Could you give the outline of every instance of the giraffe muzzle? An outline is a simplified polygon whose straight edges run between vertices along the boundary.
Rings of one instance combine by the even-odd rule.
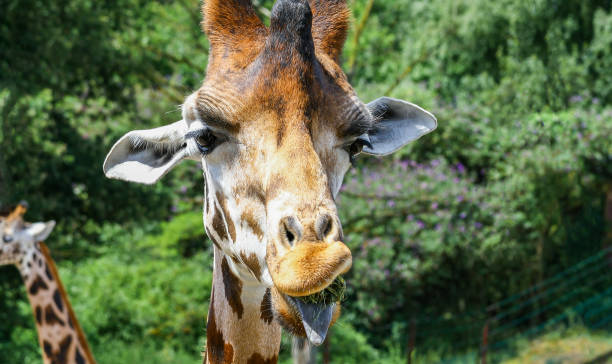
[[[319,242],[302,242],[292,247],[282,255],[275,249],[268,249],[267,262],[271,276],[275,286],[281,293],[295,297],[304,297],[322,291],[332,283],[338,276],[347,272],[352,264],[352,256],[348,247],[341,240],[329,243]]]

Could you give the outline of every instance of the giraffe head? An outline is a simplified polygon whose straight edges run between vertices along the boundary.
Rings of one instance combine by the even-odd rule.
[[[0,265],[16,264],[19,267],[24,258],[31,254],[36,248],[37,243],[45,240],[51,232],[55,225],[55,221],[31,223],[24,222],[23,217],[27,209],[27,204],[22,202],[7,216],[0,216]]]
[[[108,177],[149,184],[157,181],[180,161],[187,159],[201,161],[205,180],[204,224],[210,239],[223,254],[226,267],[243,281],[271,288],[270,305],[279,322],[295,334],[308,337],[313,343],[320,343],[339,312],[339,303],[314,310],[297,298],[322,291],[352,266],[351,253],[345,244],[335,202],[345,174],[358,154],[387,155],[436,128],[436,119],[432,114],[408,102],[384,97],[366,105],[358,98],[340,67],[339,58],[348,27],[348,8],[343,0],[278,0],[272,9],[270,27],[263,25],[248,0],[207,0],[203,6],[203,28],[210,42],[210,56],[206,77],[201,88],[187,98],[182,107],[182,120],[156,129],[129,132],[115,144],[105,160],[104,171]]]

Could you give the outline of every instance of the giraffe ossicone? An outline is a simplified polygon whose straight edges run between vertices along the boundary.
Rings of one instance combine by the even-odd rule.
[[[0,216],[0,265],[15,265],[21,274],[34,315],[42,357],[45,364],[96,364],[83,332],[75,315],[48,249],[43,242],[49,235],[55,226],[55,221],[31,223],[22,220],[26,210],[25,204],[20,204],[7,216]]]
[[[321,291],[350,269],[352,262],[351,252],[345,244],[335,202],[345,174],[357,154],[386,155],[434,130],[438,123],[432,114],[409,102],[383,97],[367,104],[360,101],[340,66],[339,59],[347,31],[349,11],[344,0],[277,0],[272,10],[270,26],[266,27],[257,16],[249,0],[205,0],[203,6],[203,28],[210,42],[209,64],[202,87],[186,98],[182,108],[182,120],[156,129],[130,131],[114,145],[105,160],[103,169],[107,177],[148,184],[154,183],[185,159],[201,161],[205,180],[204,227],[214,246],[213,288],[207,326],[207,362],[277,362],[281,326],[297,336],[308,337],[312,343],[320,343],[340,312],[340,301],[334,305],[331,314],[309,316],[296,298]]]

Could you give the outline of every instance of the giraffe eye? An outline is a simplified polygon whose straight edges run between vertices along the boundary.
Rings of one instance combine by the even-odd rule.
[[[5,243],[9,243],[13,241],[13,236],[11,235],[5,235],[3,236],[3,240]]]
[[[371,146],[370,142],[368,140],[361,138],[357,138],[352,144],[348,145],[345,149],[349,155],[350,163],[354,165],[357,154],[358,156],[362,151],[364,146]]]
[[[220,144],[219,141],[220,139],[214,135],[210,129],[206,129],[194,137],[198,148],[203,155],[209,154],[213,151],[216,146]]]

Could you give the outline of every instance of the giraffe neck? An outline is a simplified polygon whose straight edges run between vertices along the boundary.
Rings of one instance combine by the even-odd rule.
[[[240,279],[231,269],[226,257],[215,246],[214,253],[213,284],[210,305],[207,322],[207,343],[205,363],[223,363],[272,364],[277,363],[281,337],[281,327],[273,318],[270,303],[270,290],[260,285],[248,284]]]
[[[63,286],[59,278],[58,272],[46,246],[41,241],[39,249],[33,249],[19,262],[18,267],[25,283],[28,297],[34,313],[39,342],[42,350],[43,362],[47,364],[95,364],[94,360],[83,332],[75,316]]]

